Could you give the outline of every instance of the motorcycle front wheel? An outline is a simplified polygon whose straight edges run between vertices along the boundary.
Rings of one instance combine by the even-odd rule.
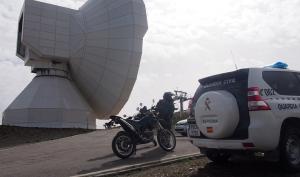
[[[112,142],[112,149],[115,154],[116,155],[120,158],[124,159],[128,158],[133,154],[136,149],[136,144],[134,143],[132,138],[129,133],[122,131],[115,136]]]
[[[162,149],[169,152],[174,150],[176,146],[176,139],[174,133],[172,131],[165,129],[163,129],[158,131],[157,136],[158,143]]]

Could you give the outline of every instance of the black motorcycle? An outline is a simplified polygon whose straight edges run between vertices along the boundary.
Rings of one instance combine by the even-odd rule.
[[[175,136],[173,132],[163,128],[162,124],[161,124],[163,120],[158,120],[154,107],[153,107],[142,114],[145,116],[139,120],[129,119],[125,119],[118,116],[112,116],[110,117],[115,124],[120,124],[124,130],[117,133],[112,142],[112,149],[115,154],[119,157],[123,159],[128,158],[136,151],[136,146],[141,144],[156,143],[154,135],[155,129],[157,133],[157,140],[159,145],[163,150],[168,151],[173,151],[176,146],[176,140]]]

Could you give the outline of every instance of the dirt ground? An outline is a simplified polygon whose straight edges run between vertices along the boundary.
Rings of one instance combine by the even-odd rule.
[[[184,161],[179,163],[160,167],[156,167],[151,169],[135,172],[119,176],[120,177],[182,177],[300,177],[300,174],[289,174],[283,171],[280,167],[278,163],[262,160],[243,160],[231,161],[227,163],[222,165],[218,165],[210,161],[206,158],[197,159]]]
[[[72,136],[91,132],[91,130],[75,129],[51,129],[29,128],[12,127],[4,126],[0,126],[0,149],[7,148],[15,146],[24,144],[41,142],[46,141],[58,139]]]

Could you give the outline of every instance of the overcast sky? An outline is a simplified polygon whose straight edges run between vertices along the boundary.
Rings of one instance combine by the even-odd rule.
[[[239,68],[265,66],[280,60],[287,62],[291,69],[300,70],[300,0],[182,0],[145,0],[148,17],[149,29],[145,37],[142,60],[138,78],[131,96],[122,113],[132,113],[140,102],[150,105],[152,99],[158,100],[165,90],[171,91],[177,88],[186,91],[192,95],[197,87],[199,78],[228,71],[235,70],[234,60]],[[30,68],[26,67],[15,55],[17,23],[23,0],[7,0],[1,1],[0,8],[0,110],[2,112],[25,87],[35,75],[30,74]],[[86,0],[44,0],[42,1],[73,8],[79,8]]]

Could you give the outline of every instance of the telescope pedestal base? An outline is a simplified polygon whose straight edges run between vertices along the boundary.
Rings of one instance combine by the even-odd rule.
[[[3,125],[25,127],[50,128],[73,128],[96,129],[96,117],[91,108],[71,81],[66,78],[54,76],[40,76],[33,79],[33,80],[3,113]]]

